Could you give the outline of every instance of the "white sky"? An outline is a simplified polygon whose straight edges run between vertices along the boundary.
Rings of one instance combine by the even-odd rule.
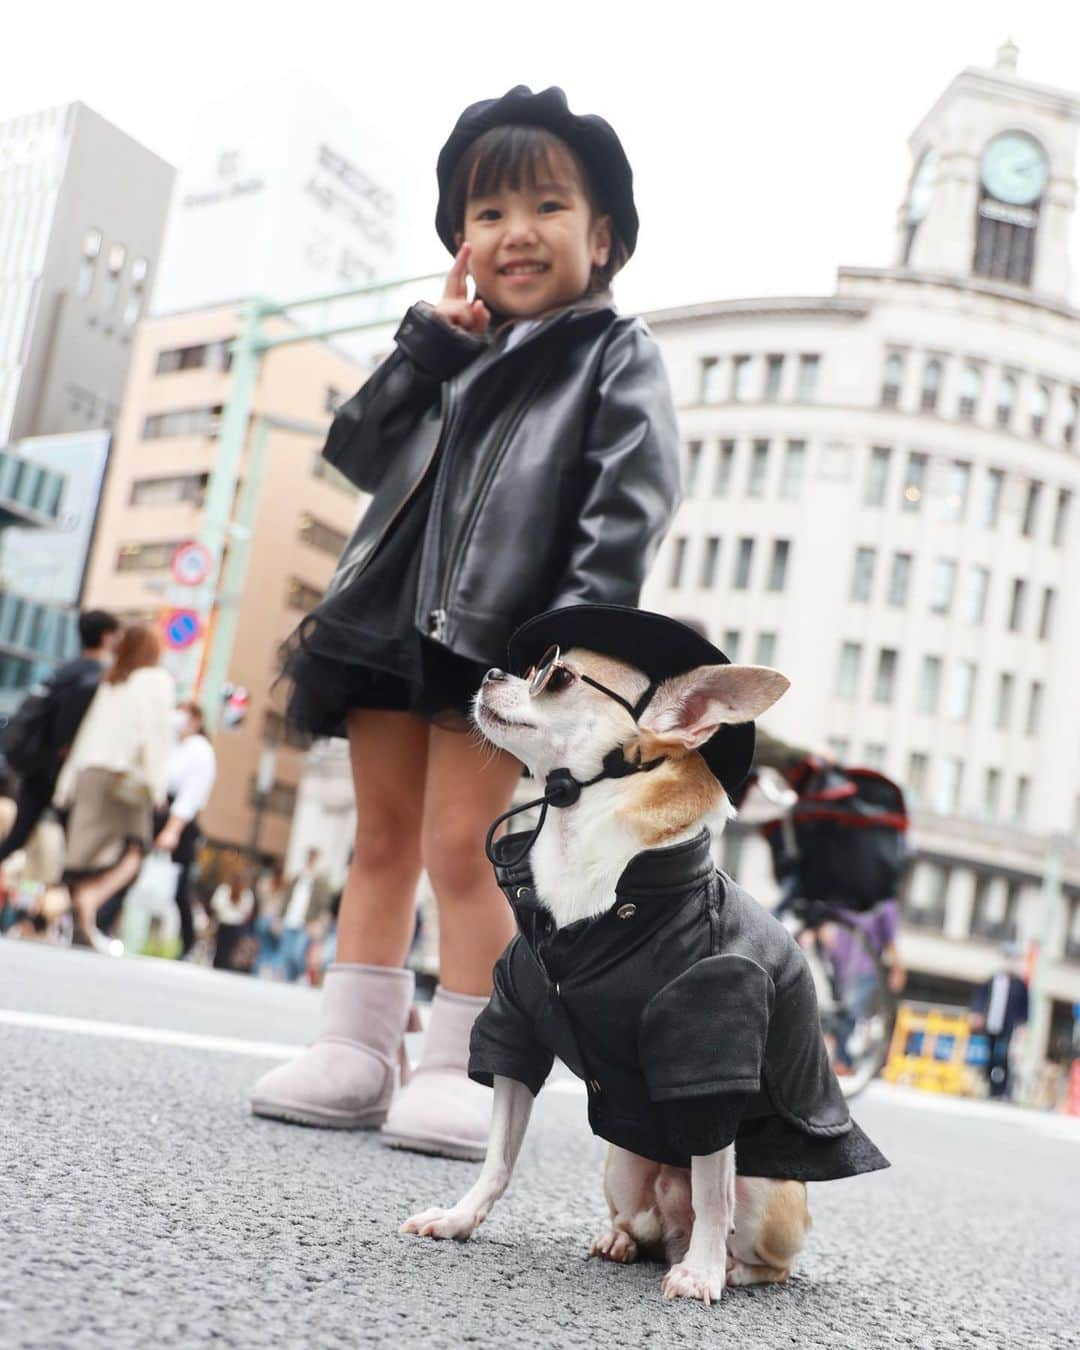
[[[617,285],[620,304],[628,310],[740,295],[829,292],[837,264],[874,265],[891,260],[893,218],[910,170],[906,136],[952,77],[968,65],[991,66],[996,49],[1010,34],[1020,47],[1020,74],[1041,83],[1080,90],[1080,7],[1072,0],[803,0],[673,1],[642,6],[628,0],[450,5],[423,0],[346,5],[316,0],[272,6],[263,0],[190,0],[171,7],[128,0],[54,0],[6,17],[0,119],[79,98],[174,164],[184,157],[194,108],[201,97],[231,91],[254,79],[299,73],[318,80],[396,147],[402,182],[392,185],[408,205],[399,260],[406,275],[435,269],[446,260],[432,228],[435,156],[463,105],[519,84],[562,84],[575,111],[601,113],[616,126],[634,167],[642,233],[637,254]]]

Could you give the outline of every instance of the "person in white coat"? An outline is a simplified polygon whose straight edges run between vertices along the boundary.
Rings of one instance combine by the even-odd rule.
[[[153,840],[153,810],[166,799],[166,763],[171,739],[170,720],[176,698],[172,676],[159,667],[160,643],[155,631],[143,624],[126,626],[116,647],[114,664],[102,678],[59,776],[55,801],[61,809],[68,808],[65,879],[70,889],[75,917],[75,943],[103,950],[107,946],[95,923],[99,906],[133,881]]]

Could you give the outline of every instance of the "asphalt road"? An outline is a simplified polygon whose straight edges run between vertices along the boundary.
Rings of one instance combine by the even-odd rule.
[[[388,1346],[431,1347],[772,1347],[1073,1348],[1080,1342],[1080,1124],[982,1105],[941,1102],[875,1085],[856,1114],[895,1164],[889,1172],[810,1188],[814,1230],[790,1285],[731,1292],[720,1308],[660,1300],[658,1266],[615,1267],[585,1259],[586,1244],[605,1216],[600,1184],[603,1149],[584,1124],[584,1099],[565,1078],[541,1095],[514,1187],[470,1244],[439,1244],[398,1235],[398,1223],[417,1208],[455,1200],[474,1174],[473,1166],[389,1151],[372,1135],[310,1130],[253,1119],[246,1110],[246,1089],[259,1073],[313,1033],[317,994],[167,963],[103,957],[0,940],[0,1347]]]

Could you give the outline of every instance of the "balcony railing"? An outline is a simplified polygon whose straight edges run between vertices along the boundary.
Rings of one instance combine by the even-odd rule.
[[[976,916],[971,925],[971,933],[972,937],[998,942],[1013,942],[1017,940],[1018,929],[1017,920],[1011,919],[993,921]]]
[[[945,907],[924,908],[926,907],[908,906],[903,913],[903,920],[911,926],[937,931],[943,930],[945,921]]]

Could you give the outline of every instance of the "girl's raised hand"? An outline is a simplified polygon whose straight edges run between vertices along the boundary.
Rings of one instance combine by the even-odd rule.
[[[471,245],[463,242],[448,273],[443,297],[434,308],[434,312],[450,325],[477,336],[484,336],[490,323],[490,313],[481,299],[469,300],[467,286],[468,267]]]

